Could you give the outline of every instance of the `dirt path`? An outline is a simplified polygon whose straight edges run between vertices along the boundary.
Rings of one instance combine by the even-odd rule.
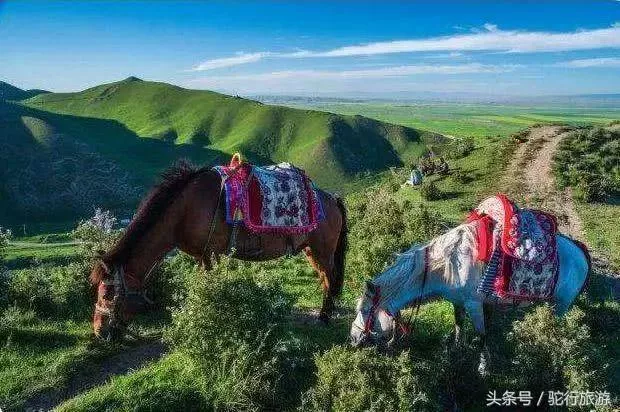
[[[583,225],[576,211],[570,189],[560,190],[555,185],[552,171],[553,157],[559,143],[568,131],[563,126],[542,126],[536,128],[532,128],[527,142],[520,144],[516,151],[513,159],[509,165],[504,180],[504,187],[510,188],[507,193],[523,204],[552,212],[557,217],[560,231],[576,239],[583,240]]]
[[[53,409],[65,401],[77,396],[93,388],[106,383],[111,378],[118,375],[123,375],[144,366],[148,363],[159,359],[165,352],[165,346],[159,341],[152,341],[127,349],[121,353],[111,356],[87,369],[79,372],[71,378],[65,387],[51,389],[38,394],[27,401],[24,406],[24,410],[37,411],[41,410],[46,411]]]
[[[552,212],[558,219],[559,231],[581,241],[585,241],[582,222],[576,211],[570,188],[562,190],[556,187],[552,171],[553,156],[560,142],[569,131],[564,126],[542,126],[531,129],[528,141],[519,145],[503,179],[502,186],[506,188],[507,194],[521,204]],[[615,299],[620,299],[620,274],[614,271],[606,258],[591,250],[594,272],[601,276],[600,280]]]

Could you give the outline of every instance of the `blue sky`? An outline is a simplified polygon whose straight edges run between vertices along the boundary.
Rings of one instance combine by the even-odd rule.
[[[55,91],[73,91],[135,75],[144,79],[170,82],[184,87],[209,89],[236,94],[365,95],[416,94],[430,92],[511,95],[533,95],[603,93],[620,93],[620,0],[525,2],[478,1],[474,2],[362,2],[358,1],[244,2],[148,2],[0,1],[0,79],[25,88],[42,88]]]

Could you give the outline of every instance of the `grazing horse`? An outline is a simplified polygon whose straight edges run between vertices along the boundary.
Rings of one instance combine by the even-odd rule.
[[[97,287],[97,298],[93,320],[94,335],[106,339],[114,339],[122,337],[127,323],[137,308],[150,274],[157,263],[173,248],[177,248],[196,258],[208,270],[211,264],[211,256],[226,253],[233,228],[225,222],[222,178],[216,171],[209,167],[197,169],[183,162],[164,173],[162,182],[152,190],[142,202],[134,218],[117,244],[95,264],[90,277],[91,283]],[[334,306],[334,300],[341,292],[344,276],[344,264],[347,239],[346,212],[342,199],[317,189],[325,216],[316,229],[304,234],[289,235],[265,233],[251,233],[242,226],[236,228],[235,257],[245,260],[258,261],[274,259],[284,255],[304,251],[311,264],[317,272],[324,292],[324,297],[319,317],[324,322],[328,321]]]
[[[477,260],[477,233],[476,222],[463,224],[436,238],[426,245],[413,247],[398,257],[393,265],[366,285],[365,294],[358,300],[357,313],[350,332],[351,343],[355,346],[370,344],[392,344],[397,334],[399,314],[402,309],[440,298],[446,299],[454,305],[455,321],[455,342],[459,341],[463,322],[466,315],[472,320],[475,330],[481,337],[482,349],[478,371],[485,375],[488,355],[485,336],[485,318],[491,306],[511,306],[518,302],[511,298],[502,299],[487,297],[477,292],[485,266]],[[590,270],[590,259],[584,245],[558,234],[556,238],[559,258],[559,271],[555,288],[550,300],[555,304],[555,311],[558,316],[565,314],[584,287]]]

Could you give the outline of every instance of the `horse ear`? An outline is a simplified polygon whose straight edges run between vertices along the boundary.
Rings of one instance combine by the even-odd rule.
[[[369,280],[367,281],[366,282],[366,287],[367,291],[374,293],[376,289],[375,285]]]

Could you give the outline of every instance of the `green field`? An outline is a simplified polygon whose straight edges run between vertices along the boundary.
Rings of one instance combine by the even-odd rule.
[[[319,183],[346,189],[351,228],[346,283],[338,314],[329,327],[317,324],[311,314],[322,302],[316,275],[301,255],[264,263],[242,264],[234,260],[216,268],[207,283],[191,277],[201,274],[183,254],[167,259],[153,291],[159,304],[150,314],[139,316],[132,327],[145,341],[128,340],[119,345],[94,341],[90,331],[92,292],[85,279],[90,264],[81,245],[66,232],[78,225],[79,212],[41,214],[23,230],[24,215],[0,221],[0,228],[14,224],[14,236],[0,260],[10,271],[3,284],[0,330],[0,409],[16,410],[43,405],[66,410],[329,410],[320,400],[330,396],[346,409],[444,410],[457,404],[464,410],[481,410],[487,390],[607,390],[617,396],[620,371],[618,348],[620,309],[603,277],[595,272],[591,286],[565,320],[552,319],[547,307],[494,315],[493,356],[497,366],[486,379],[475,372],[477,342],[468,323],[466,341],[457,353],[447,348],[453,326],[452,306],[442,301],[423,306],[406,351],[397,356],[348,349],[347,338],[356,300],[372,268],[381,268],[393,253],[462,221],[470,208],[487,195],[507,189],[500,186],[502,172],[516,145],[509,135],[535,123],[606,124],[620,117],[620,110],[448,104],[328,103],[293,109],[269,106],[241,99],[131,79],[71,94],[45,94],[21,103],[0,102],[0,118],[4,123],[2,145],[51,163],[60,155],[80,158],[82,142],[98,154],[94,160],[119,167],[119,173],[99,178],[103,183],[128,173],[125,184],[147,186],[170,161],[184,154],[201,163],[224,158],[237,149],[258,160],[292,160],[305,167]],[[431,178],[442,193],[441,200],[423,200],[420,191],[401,186],[416,156],[429,148],[442,153],[454,140],[473,136],[473,149],[463,156],[448,159],[452,174]],[[590,246],[603,256],[617,252],[617,232],[612,225],[620,216],[617,204],[578,204]],[[234,312],[220,321],[218,293],[229,284],[246,298],[245,312]],[[165,335],[165,353],[143,358],[132,355]],[[430,227],[415,220],[421,204],[432,217]],[[239,325],[246,318],[255,320],[249,338]],[[23,165],[14,159],[2,171],[6,177]],[[104,379],[101,374],[115,363],[128,364]],[[186,327],[194,318],[209,320],[208,327]],[[71,136],[58,147],[54,135]],[[136,198],[119,209],[132,212]],[[467,177],[467,184],[455,179],[456,170]],[[12,207],[3,197],[0,210]],[[222,355],[213,359],[213,345]]]
[[[546,107],[493,104],[427,103],[411,104],[366,102],[360,103],[329,103],[308,104],[290,103],[293,107],[309,108],[350,115],[357,114],[385,121],[454,136],[472,136],[476,137],[505,136],[537,123],[559,123],[575,125],[597,124],[604,125],[620,118],[620,108]]]

